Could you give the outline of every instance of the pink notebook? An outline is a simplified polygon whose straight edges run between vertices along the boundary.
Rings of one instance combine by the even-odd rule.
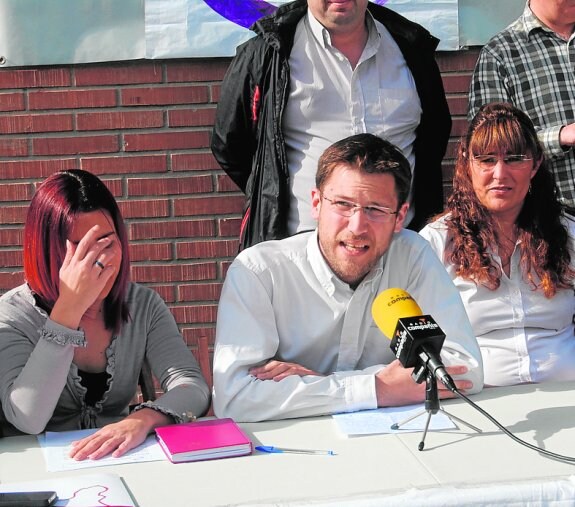
[[[230,418],[212,419],[159,427],[155,429],[156,435],[160,445],[170,460],[174,463],[222,458],[245,455],[252,453],[252,443],[237,424]]]

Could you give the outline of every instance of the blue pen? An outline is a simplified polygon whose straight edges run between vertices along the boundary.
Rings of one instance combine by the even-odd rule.
[[[271,453],[293,453],[300,454],[323,455],[336,455],[335,451],[327,450],[316,450],[302,449],[284,448],[272,446],[256,446],[255,449],[262,452]]]

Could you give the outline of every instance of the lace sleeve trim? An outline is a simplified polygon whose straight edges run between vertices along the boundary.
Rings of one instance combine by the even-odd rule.
[[[48,319],[44,327],[41,331],[41,338],[53,343],[61,345],[70,345],[85,347],[86,345],[85,335],[83,330],[73,330],[60,325]]]
[[[173,418],[175,423],[189,422],[192,419],[188,417],[188,414],[178,414],[174,411],[166,408],[158,406],[155,402],[149,401],[137,405],[132,412],[135,412],[144,408],[149,408],[162,413]]]

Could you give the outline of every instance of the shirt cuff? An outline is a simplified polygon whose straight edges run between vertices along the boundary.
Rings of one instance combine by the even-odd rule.
[[[555,157],[564,157],[566,153],[570,151],[570,148],[566,150],[560,143],[560,132],[563,127],[564,126],[560,125],[541,130],[539,133],[539,138],[541,142],[546,150],[548,156]]]
[[[377,399],[375,385],[375,376],[372,374],[363,374],[361,375],[355,375],[346,377],[344,382],[345,388],[345,397],[346,411],[351,412],[362,410],[374,409],[377,408]]]

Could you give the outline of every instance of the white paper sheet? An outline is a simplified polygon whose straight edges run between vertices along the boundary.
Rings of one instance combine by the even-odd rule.
[[[333,417],[340,431],[349,436],[367,435],[371,434],[386,433],[416,432],[424,430],[428,415],[425,411],[424,404],[418,404],[399,407],[394,407],[348,413],[334,414]],[[431,417],[428,430],[440,430],[457,428],[456,426],[445,413],[439,411]],[[418,414],[419,416],[395,430],[390,428],[394,424],[401,423]]]
[[[52,472],[130,463],[165,460],[167,459],[156,440],[154,435],[150,435],[143,444],[132,450],[127,452],[124,456],[116,458],[112,457],[106,457],[96,460],[90,460],[76,461],[68,456],[72,442],[84,438],[98,430],[92,429],[90,430],[67,431],[61,432],[48,432],[38,436],[38,440],[42,449],[47,466],[47,470]]]
[[[86,507],[101,506],[132,507],[136,506],[121,478],[115,474],[93,474],[95,475],[76,476],[67,478],[0,484],[0,492],[7,492],[56,491],[58,498],[55,507]]]

